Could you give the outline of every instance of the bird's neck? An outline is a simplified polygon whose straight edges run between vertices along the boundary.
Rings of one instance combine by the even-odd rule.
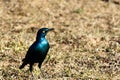
[[[37,37],[36,40],[37,42],[41,42],[42,41],[47,39],[44,37]]]

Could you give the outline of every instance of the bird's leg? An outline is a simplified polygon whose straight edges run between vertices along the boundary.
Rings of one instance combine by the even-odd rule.
[[[33,66],[32,68],[33,64],[31,62],[30,67],[31,68],[29,68],[32,76],[31,79],[32,80],[34,79],[34,76],[32,70],[33,72]]]
[[[40,67],[40,70],[43,78],[45,78],[45,76],[42,71]]]
[[[34,80],[34,76],[33,72],[31,72],[31,76],[30,80]]]
[[[38,66],[41,72],[43,78],[45,78],[45,76],[42,71],[41,68],[41,63],[39,63]]]

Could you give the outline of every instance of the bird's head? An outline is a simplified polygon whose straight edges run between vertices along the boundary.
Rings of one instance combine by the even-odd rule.
[[[37,34],[37,38],[45,37],[49,31],[51,31],[55,29],[53,28],[42,28],[38,30]]]

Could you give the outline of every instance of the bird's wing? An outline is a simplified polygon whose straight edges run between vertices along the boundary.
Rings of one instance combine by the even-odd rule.
[[[34,57],[32,55],[34,54],[36,46],[36,45],[35,41],[29,48],[24,59],[23,60],[23,61],[28,60],[32,57]]]

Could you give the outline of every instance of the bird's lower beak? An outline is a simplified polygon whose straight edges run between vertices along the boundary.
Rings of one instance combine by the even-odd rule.
[[[55,29],[53,28],[49,28],[49,31],[53,31]]]

